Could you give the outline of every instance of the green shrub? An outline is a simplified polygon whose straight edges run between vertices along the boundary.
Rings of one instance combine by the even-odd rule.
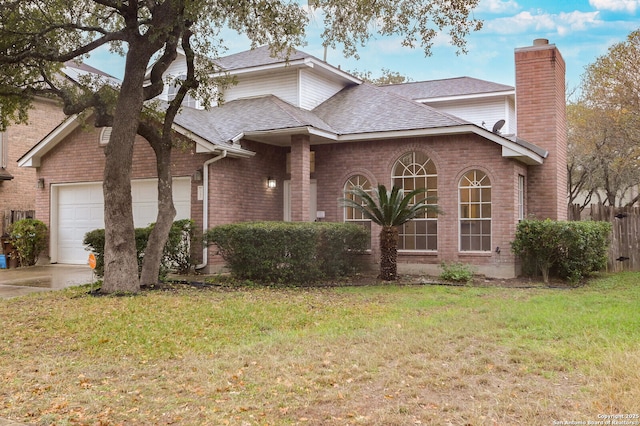
[[[28,266],[35,265],[41,252],[47,248],[47,226],[41,221],[34,219],[21,219],[12,224],[9,230],[9,235],[12,244],[16,250],[20,266]]]
[[[473,266],[457,262],[451,263],[442,262],[441,265],[442,273],[440,274],[440,278],[446,281],[461,283],[467,283],[471,281],[474,275],[474,271]]]
[[[544,221],[536,220],[525,220],[519,223],[516,232],[516,238],[512,244],[512,251],[522,259],[524,271],[533,274],[541,272],[545,282],[549,282],[549,276],[553,272],[561,279],[576,282],[585,277],[606,267],[608,247],[608,238],[611,228],[611,224],[607,222],[579,221],[552,221],[548,219]]]
[[[252,222],[223,225],[208,230],[203,237],[208,245],[215,244],[235,277],[263,282],[302,284],[349,274],[358,268],[357,261],[358,255],[365,250],[369,236],[365,229],[357,225],[341,223]]]
[[[168,271],[175,271],[179,273],[184,273],[188,272],[193,264],[193,260],[191,254],[191,248],[193,232],[193,222],[188,219],[176,221],[172,225],[167,242],[164,249],[160,273],[161,277],[165,277]],[[83,243],[88,246],[87,250],[93,252],[96,257],[96,265],[95,272],[97,276],[104,276],[104,261],[105,229],[96,229],[85,234]],[[145,228],[135,228],[135,234],[136,248],[139,272],[141,271],[145,248],[146,248],[149,236],[155,224],[152,224]]]

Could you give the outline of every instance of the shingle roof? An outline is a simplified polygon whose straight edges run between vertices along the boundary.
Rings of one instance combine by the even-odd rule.
[[[216,64],[225,70],[229,71],[273,64],[286,62],[287,60],[284,55],[279,54],[274,58],[268,46],[263,46],[254,49],[223,57],[215,60]],[[288,55],[288,62],[300,59],[309,58],[313,56],[301,51],[295,50]]]
[[[310,126],[324,131],[335,132],[332,128],[311,112],[296,107],[272,95],[234,100],[209,110],[198,110],[190,108],[184,108],[176,118],[175,122],[201,137],[213,143],[220,144],[226,143],[241,133],[250,132],[289,129]]]
[[[426,99],[442,97],[460,96],[487,93],[509,91],[513,91],[515,87],[469,77],[454,78],[438,80],[404,83],[402,84],[379,86],[385,90],[410,99]]]
[[[445,127],[469,124],[465,121],[403,97],[399,96],[367,83],[345,88],[312,111],[341,134],[365,133]]]

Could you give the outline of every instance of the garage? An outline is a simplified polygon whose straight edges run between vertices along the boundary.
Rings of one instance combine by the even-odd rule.
[[[103,195],[101,182],[76,184],[52,185],[51,203],[51,262],[69,264],[83,264],[87,262],[88,254],[82,242],[86,232],[100,228],[104,228]],[[145,227],[156,221],[157,211],[157,179],[132,181],[132,191],[134,222],[135,227]],[[176,219],[190,219],[191,187],[190,178],[175,178],[173,184],[173,194],[175,207],[177,212]]]

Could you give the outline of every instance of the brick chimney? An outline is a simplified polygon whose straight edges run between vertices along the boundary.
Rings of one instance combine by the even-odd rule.
[[[548,151],[548,155],[542,166],[529,166],[527,178],[527,213],[541,219],[567,220],[567,177],[566,160],[567,138],[565,87],[565,63],[558,49],[546,39],[535,39],[532,46],[515,49],[517,136]]]

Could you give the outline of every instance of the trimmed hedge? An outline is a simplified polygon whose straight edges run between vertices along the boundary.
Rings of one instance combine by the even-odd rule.
[[[179,273],[184,273],[188,272],[193,264],[193,260],[191,256],[191,246],[193,239],[194,224],[192,220],[185,219],[176,221],[172,225],[167,242],[165,246],[160,273],[162,277],[166,276],[168,271],[175,271]],[[104,276],[104,261],[105,229],[96,229],[85,234],[83,244],[88,245],[87,249],[95,254],[96,258],[96,265],[95,272],[97,276]],[[141,271],[145,248],[150,234],[155,224],[152,224],[145,228],[135,228],[135,234],[136,248],[139,272]]]
[[[207,231],[204,238],[208,245],[215,244],[235,277],[269,283],[303,284],[350,274],[359,269],[359,255],[365,251],[369,240],[369,233],[361,226],[343,223],[259,222],[249,222],[217,226]]]
[[[611,224],[607,222],[585,221],[552,221],[548,219],[543,221],[537,220],[524,220],[518,224],[515,240],[512,244],[512,251],[522,258],[524,271],[533,274],[541,272],[545,282],[548,282],[549,277],[552,273],[561,279],[576,282],[606,267]]]

